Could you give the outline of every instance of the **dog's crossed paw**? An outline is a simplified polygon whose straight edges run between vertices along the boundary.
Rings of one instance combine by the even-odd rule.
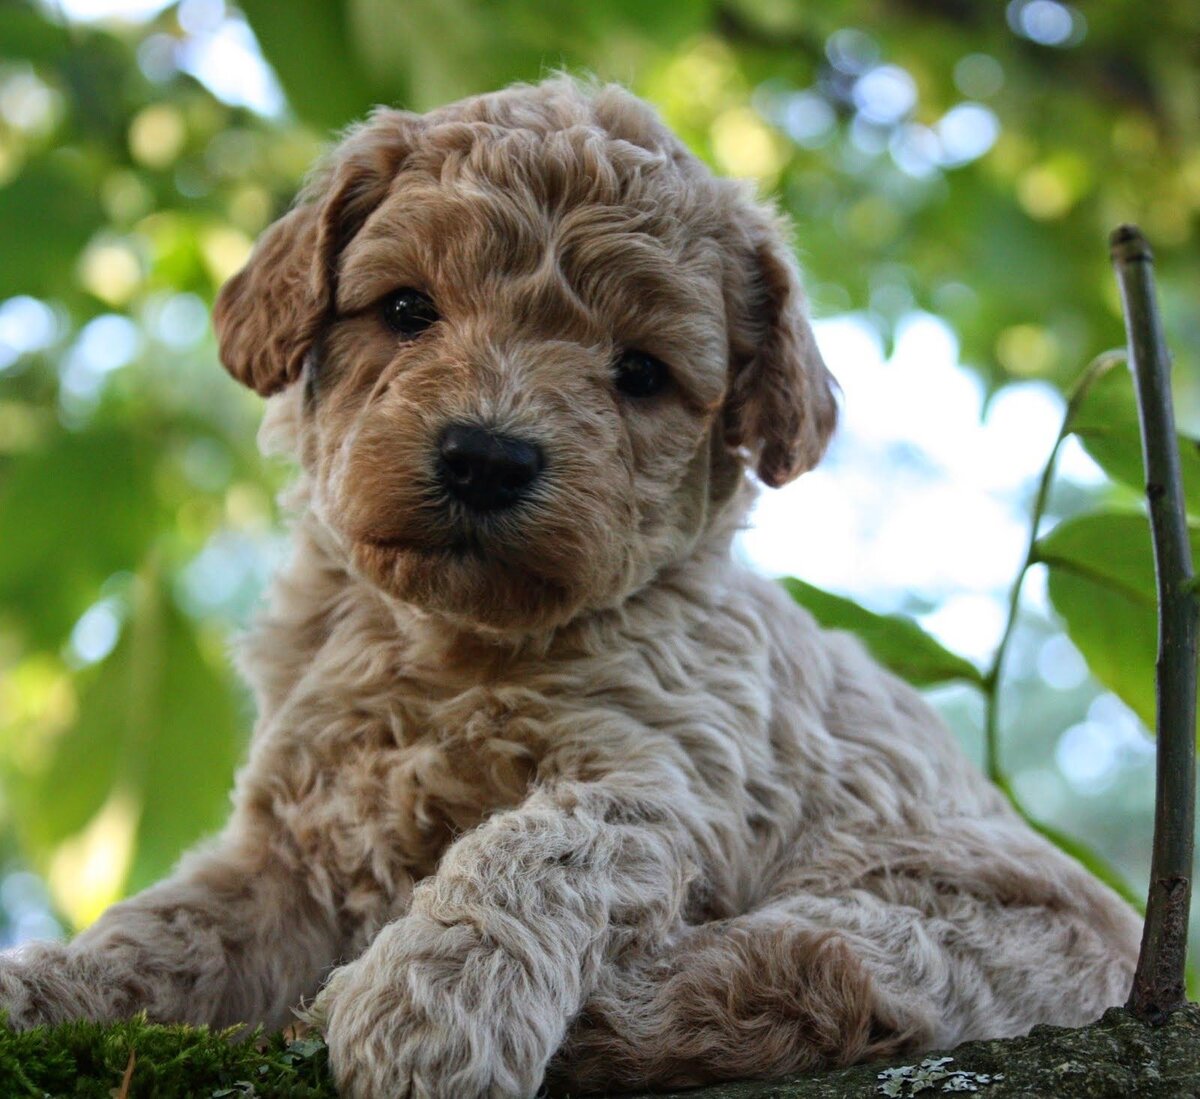
[[[409,957],[386,942],[374,944],[363,957],[335,971],[313,1005],[310,1016],[323,1029],[330,1052],[331,1068],[341,1095],[354,1099],[529,1099],[537,1093],[549,1055],[553,1052],[527,1023],[528,1014],[509,1004],[511,1010],[481,1002],[476,985],[453,972],[453,960],[443,955],[431,959],[425,952]],[[499,953],[490,959],[490,971],[513,963]],[[497,981],[491,988],[513,987],[511,982]]]

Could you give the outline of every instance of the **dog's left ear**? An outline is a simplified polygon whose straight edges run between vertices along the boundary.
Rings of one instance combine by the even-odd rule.
[[[417,118],[400,111],[379,110],[336,149],[329,165],[312,182],[294,208],[264,231],[245,267],[222,287],[212,311],[221,361],[235,378],[266,397],[299,378],[304,359],[332,310],[338,257],[384,196],[411,144]]]
[[[742,340],[734,340],[735,354],[741,344],[726,404],[726,440],[732,446],[745,448],[752,456],[758,476],[766,485],[777,488],[818,464],[837,422],[836,383],[821,358],[806,313],[806,302],[794,259],[774,218],[756,209],[749,219],[749,269],[741,304]]]

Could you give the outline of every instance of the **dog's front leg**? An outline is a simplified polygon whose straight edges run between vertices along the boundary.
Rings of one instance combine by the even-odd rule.
[[[417,886],[409,914],[386,927],[358,960],[336,971],[318,999],[313,1013],[326,1030],[336,1077],[344,1095],[377,1099],[528,1099],[536,1093],[548,1062],[564,1038],[568,1023],[582,1006],[608,951],[640,942],[652,945],[678,923],[694,859],[687,830],[673,816],[661,793],[641,794],[626,785],[571,783],[540,789],[519,808],[494,816],[448,849],[436,875]]]
[[[16,1028],[77,1019],[111,1021],[145,1011],[152,1021],[223,1025],[242,1023],[282,1025],[299,997],[312,994],[339,951],[332,904],[322,901],[319,889],[309,885],[298,860],[257,831],[230,829],[229,838],[187,856],[169,879],[109,909],[94,925],[70,943],[38,942],[0,955],[0,1010]]]

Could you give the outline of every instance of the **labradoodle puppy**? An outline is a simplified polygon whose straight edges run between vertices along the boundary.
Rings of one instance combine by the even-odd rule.
[[[327,1036],[338,1083],[351,1096],[532,1097],[547,1077],[587,1090],[771,1075],[1092,1018],[1127,994],[1139,925],[1123,902],[1025,826],[966,760],[920,696],[874,664],[851,637],[823,632],[782,591],[732,562],[729,545],[759,481],[777,487],[816,463],[836,422],[832,382],[813,342],[795,269],[778,220],[739,185],[713,177],[642,103],[616,87],[587,88],[561,78],[464,101],[422,116],[382,109],[341,144],[295,208],[266,232],[245,270],[225,287],[214,311],[223,362],[236,379],[269,397],[263,442],[296,457],[294,549],[243,652],[260,715],[227,828],[154,888],[116,906],[70,945],[36,944],[0,960],[0,1003],[16,1026],[81,1017],[281,1025],[305,1002]]]

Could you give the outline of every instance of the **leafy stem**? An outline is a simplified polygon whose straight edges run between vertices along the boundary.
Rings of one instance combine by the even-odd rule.
[[[1025,555],[1010,592],[1005,627],[990,666],[982,678],[985,706],[985,769],[989,778],[1005,795],[1015,810],[1028,824],[1058,847],[1087,865],[1092,872],[1132,904],[1140,906],[1140,899],[1119,874],[1095,853],[1069,836],[1037,819],[1022,804],[1001,761],[999,752],[1000,690],[1006,658],[1019,613],[1021,593],[1026,576],[1033,565],[1039,562],[1038,539],[1054,479],[1058,457],[1062,444],[1072,432],[1078,411],[1096,382],[1125,360],[1125,351],[1113,349],[1102,353],[1092,360],[1070,389],[1062,423],[1041,475],[1031,512],[1029,536]]]
[[[1037,541],[1053,482],[1059,452],[1064,441],[1072,432],[1076,415],[1092,386],[1115,366],[1125,361],[1125,351],[1113,349],[1102,353],[1092,360],[1069,391],[1067,406],[1060,429],[1040,478],[1032,509],[1026,553],[1010,592],[1005,627],[990,666],[983,676],[983,687],[985,698],[985,769],[989,779],[1004,791],[1022,816],[1029,817],[1017,800],[999,758],[999,696],[1004,664],[1017,620],[1023,583],[1030,568],[1038,562]]]

